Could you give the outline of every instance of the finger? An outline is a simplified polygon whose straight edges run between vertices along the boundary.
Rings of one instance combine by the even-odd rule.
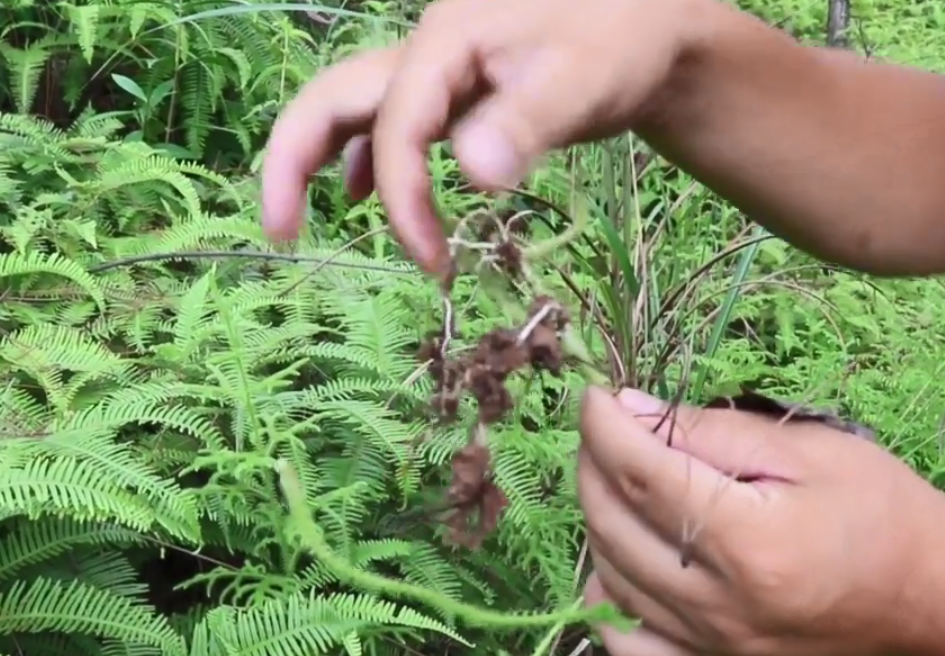
[[[304,219],[309,177],[333,160],[352,137],[369,132],[399,56],[397,49],[371,51],[325,70],[303,88],[300,92],[283,110],[273,126],[263,163],[261,185],[263,225],[266,234],[275,239],[293,239],[297,237]]]
[[[689,650],[650,630],[645,626],[640,626],[631,632],[625,633],[613,627],[607,626],[600,629],[599,633],[608,653],[612,656],[697,656],[698,652]]]
[[[605,591],[601,583],[597,571],[593,570],[588,577],[585,583],[584,594],[584,604],[588,607],[592,607],[604,603],[608,603],[618,605],[616,601]],[[637,617],[636,613],[627,609],[622,609],[630,616]]]
[[[641,424],[654,431],[665,442],[671,442],[672,446],[729,475],[748,480],[767,479],[794,481],[799,477],[797,454],[790,446],[789,428],[777,426],[775,421],[756,414],[724,409],[704,409],[681,404],[674,408],[668,403],[632,388],[622,389],[617,398],[621,405],[634,413]],[[789,438],[782,442],[781,437]]]
[[[686,568],[681,566],[680,540],[684,526],[681,522],[676,528],[675,540],[668,541],[627,508],[623,496],[601,472],[586,447],[581,447],[578,459],[578,496],[585,514],[588,536],[595,549],[626,577],[647,594],[665,604],[675,607],[690,601],[702,593],[709,584],[708,575],[697,562]]]
[[[592,599],[597,593],[592,589],[595,584],[601,588],[603,595],[632,618],[636,618],[652,629],[680,644],[686,644],[692,634],[683,620],[672,607],[650,595],[626,579],[598,552],[592,548],[591,552],[595,568],[585,588],[585,599],[590,591]]]
[[[652,631],[644,623],[628,631],[624,631],[608,625],[601,625],[596,628],[609,654],[613,656],[693,656],[693,652]],[[622,607],[621,601],[612,597],[604,587],[595,571],[589,578],[584,591],[585,603],[588,607],[603,603],[612,603]],[[628,613],[639,614],[634,611],[627,609]]]
[[[370,138],[366,136],[359,136],[353,138],[345,147],[343,152],[344,170],[344,183],[349,195],[354,201],[362,201],[374,191],[373,164],[372,146]]]
[[[478,70],[475,47],[470,35],[456,30],[459,26],[440,26],[428,20],[413,34],[400,66],[391,82],[378,115],[373,135],[374,151],[374,180],[378,194],[387,211],[392,228],[409,255],[428,273],[442,275],[449,269],[448,249],[441,224],[434,208],[427,165],[428,150],[446,131],[452,109],[470,96],[477,86]]]
[[[546,61],[530,61],[528,67],[506,64],[501,71],[490,72],[490,78],[497,89],[496,93],[476,107],[453,131],[452,138],[457,159],[464,173],[474,185],[482,189],[493,191],[517,186],[546,152],[570,143],[579,127],[575,110],[581,103],[561,102],[561,80],[575,78],[574,59],[550,59]]]
[[[581,412],[581,429],[582,443],[596,467],[639,517],[670,543],[680,545],[680,526],[691,526],[693,522],[704,525],[691,553],[695,559],[715,551],[727,540],[736,537],[739,531],[749,530],[761,507],[760,495],[748,485],[735,482],[711,466],[676,449],[667,448],[664,441],[658,439],[610,394],[601,388],[589,387],[584,395]],[[706,520],[711,511],[711,521]]]

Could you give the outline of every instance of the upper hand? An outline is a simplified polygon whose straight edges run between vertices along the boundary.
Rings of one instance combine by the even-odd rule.
[[[589,0],[579,6],[564,0],[520,0],[484,2],[480,0],[440,0],[427,8],[419,25],[402,47],[366,52],[321,71],[284,110],[273,128],[262,172],[263,223],[267,234],[278,239],[295,238],[302,226],[307,179],[346,149],[346,188],[358,200],[376,188],[395,233],[411,257],[428,272],[441,273],[448,265],[446,243],[432,203],[426,158],[430,144],[451,137],[460,167],[475,186],[488,191],[514,186],[547,150],[624,131],[658,93],[685,47],[691,26],[699,22],[697,7],[716,4],[716,0]]]
[[[669,422],[652,434],[665,405],[641,392],[626,389],[618,398],[593,387],[586,392],[582,413],[582,444],[578,480],[595,570],[585,589],[588,604],[610,599],[643,623],[631,634],[601,629],[609,652],[615,656],[684,656],[692,652],[760,656],[919,653],[929,645],[930,626],[941,632],[940,589],[945,580],[941,565],[943,501],[938,491],[877,445],[814,423],[778,423],[768,417],[736,411],[680,408],[672,448],[666,448]],[[692,560],[686,569],[680,564],[680,550],[688,550]],[[725,473],[750,478],[753,482],[735,482]]]

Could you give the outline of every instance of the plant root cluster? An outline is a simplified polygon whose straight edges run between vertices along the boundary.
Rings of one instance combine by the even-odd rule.
[[[488,437],[488,427],[504,419],[514,407],[514,400],[505,383],[511,374],[529,367],[534,371],[560,375],[565,358],[560,336],[568,325],[568,315],[562,306],[548,296],[538,296],[530,306],[526,323],[516,328],[496,328],[481,336],[475,348],[451,358],[443,347],[447,332],[431,334],[420,349],[419,358],[430,363],[429,372],[435,384],[430,406],[442,422],[456,421],[463,398],[472,397],[477,407],[477,419],[466,445],[455,454],[452,460],[452,480],[447,492],[447,505],[452,509],[443,519],[449,530],[448,540],[452,543],[475,549],[495,528],[508,499],[494,481]]]
[[[435,387],[429,405],[440,424],[457,420],[463,400],[469,398],[474,402],[477,416],[466,445],[455,453],[451,461],[452,479],[446,494],[446,506],[451,509],[442,519],[448,530],[447,541],[453,544],[475,549],[495,528],[509,500],[495,482],[488,436],[490,426],[504,420],[516,404],[506,384],[511,374],[530,368],[533,372],[560,375],[566,355],[561,338],[569,325],[569,317],[562,305],[546,294],[537,294],[528,307],[526,320],[520,326],[496,328],[480,336],[474,348],[451,354],[449,347],[455,334],[455,318],[449,294],[456,275],[456,253],[454,249],[454,267],[442,284],[446,318],[442,328],[428,335],[418,351],[418,359],[426,364]],[[511,283],[528,280],[522,249],[516,242],[516,217],[502,219],[493,215],[469,218],[461,227],[469,227],[474,218],[483,218],[467,242],[455,236],[452,244],[479,251],[477,270],[487,267]]]

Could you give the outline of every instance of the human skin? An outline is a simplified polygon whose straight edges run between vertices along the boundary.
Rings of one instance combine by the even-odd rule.
[[[293,239],[301,226],[308,178],[345,150],[346,183],[353,198],[363,198],[376,190],[406,251],[428,274],[441,275],[447,262],[443,232],[431,202],[425,155],[431,142],[449,137],[464,174],[485,191],[515,185],[550,150],[631,130],[784,239],[824,259],[884,276],[945,272],[945,79],[919,70],[862,61],[851,54],[806,47],[715,0],[587,0],[578,12],[562,0],[443,0],[433,5],[404,45],[354,56],[321,72],[285,109],[274,127],[263,169],[263,226],[272,238]],[[877,446],[814,424],[776,426],[769,418],[727,410],[686,411],[687,436],[668,448],[644,414],[657,401],[628,389],[619,398],[592,387],[582,402],[580,493],[596,570],[585,590],[590,603],[610,599],[642,619],[642,628],[626,636],[602,627],[609,651],[617,656],[672,656],[708,652],[750,656],[902,653],[921,656],[945,653],[945,611],[942,607],[945,502],[936,490]],[[681,529],[688,520],[703,520],[704,528],[691,540],[692,564],[680,568]],[[724,474],[746,467],[757,477],[750,483],[732,483],[714,495]]]
[[[872,442],[812,422],[778,424],[773,418],[753,413],[685,407],[679,413],[673,448],[666,448],[668,424],[653,433],[666,405],[636,390],[625,390],[617,397],[592,387],[583,400],[578,480],[595,570],[584,591],[589,604],[610,600],[642,618],[643,628],[627,635],[607,626],[600,630],[610,653],[616,656],[686,656],[690,654],[790,655],[941,654],[945,651],[945,617],[940,602],[945,570],[940,554],[945,538],[938,522],[943,519],[943,496],[915,473]],[[680,549],[686,548],[691,560],[687,568],[680,567]],[[752,480],[736,483],[731,476]]]

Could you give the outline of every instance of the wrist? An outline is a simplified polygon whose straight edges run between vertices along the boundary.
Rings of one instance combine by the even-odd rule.
[[[755,80],[770,77],[764,70],[771,60],[773,48],[775,60],[783,47],[800,48],[790,37],[765,24],[754,16],[737,8],[722,0],[682,0],[679,5],[675,55],[664,81],[638,111],[633,129],[643,134],[652,133],[658,138],[697,129],[694,125],[713,122],[711,115],[719,101],[718,90],[735,85],[742,86]]]

